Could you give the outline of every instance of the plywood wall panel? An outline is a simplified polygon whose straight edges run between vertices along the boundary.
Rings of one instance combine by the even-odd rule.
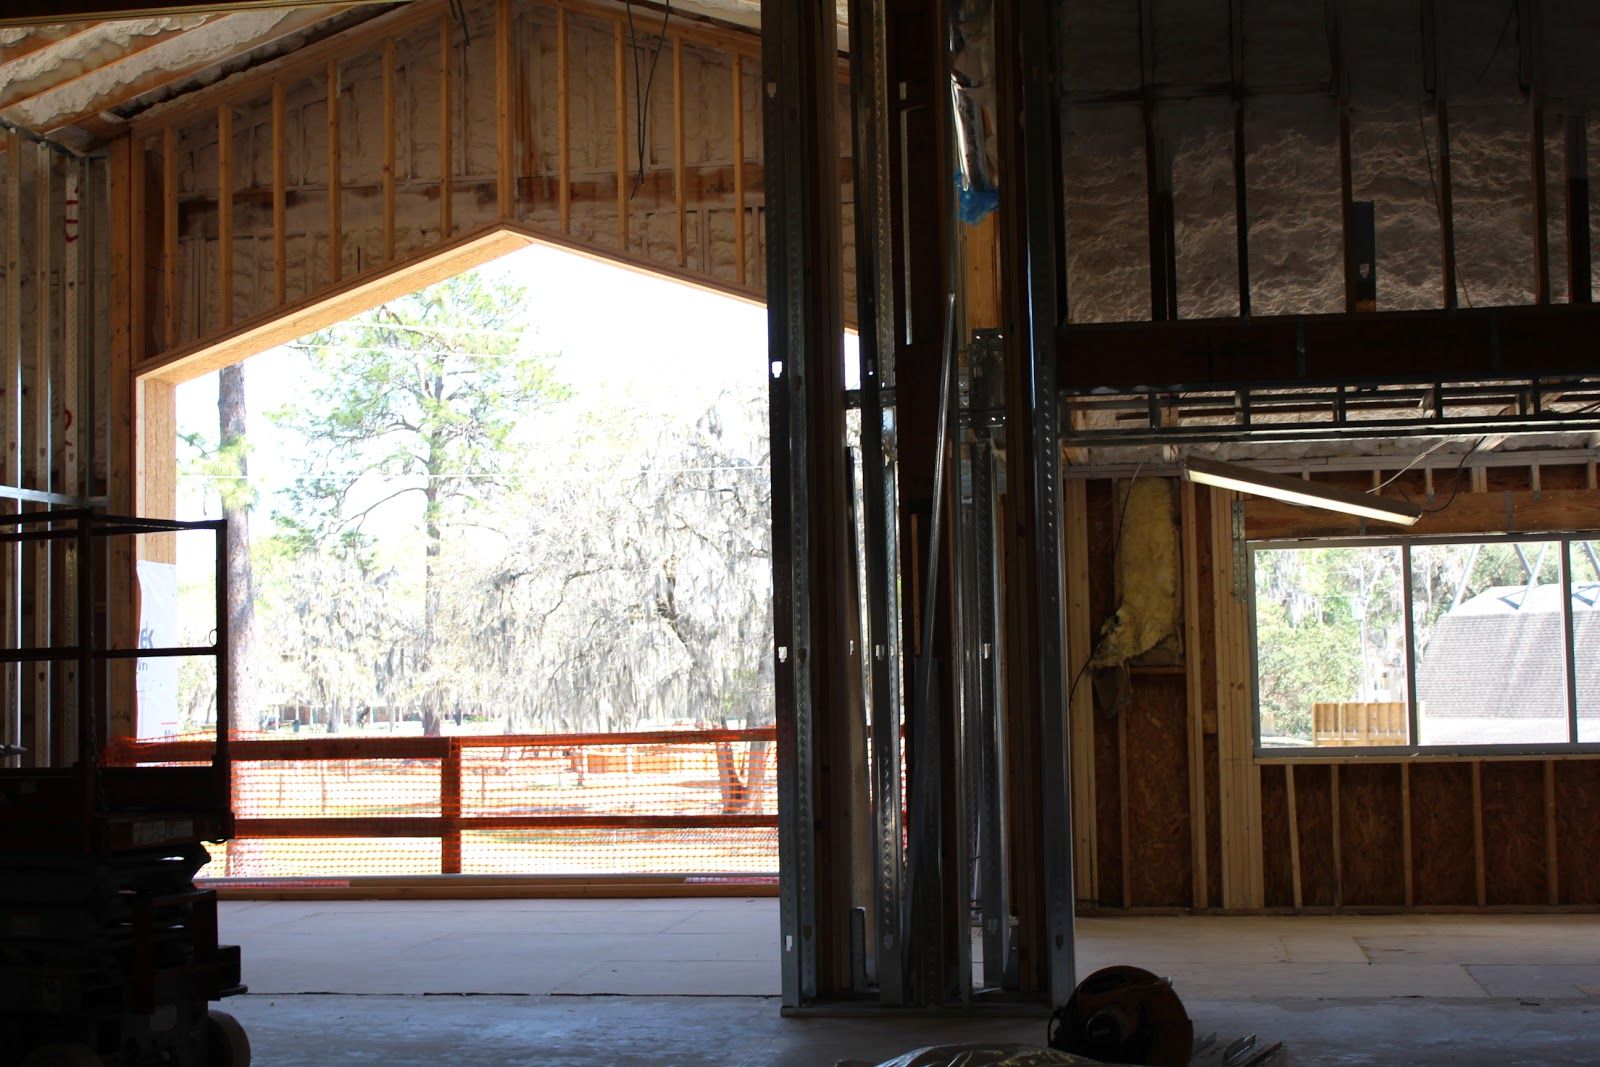
[[[1313,907],[1334,905],[1337,901],[1336,873],[1333,844],[1332,769],[1325,765],[1297,766],[1295,773],[1297,814],[1303,905]]]
[[[1285,768],[1281,765],[1263,766],[1261,774],[1262,796],[1261,808],[1263,849],[1264,903],[1267,908],[1294,907],[1292,855]]]
[[[1125,710],[1128,809],[1129,895],[1133,906],[1183,907],[1193,903],[1193,865],[1188,808],[1188,744],[1185,720],[1186,684],[1182,675],[1136,676],[1131,702]]]
[[[1548,870],[1545,831],[1543,763],[1530,761],[1484,762],[1482,772],[1483,838],[1488,903],[1494,905],[1542,905],[1548,901]]]
[[[1474,864],[1471,769],[1467,763],[1418,763],[1411,767],[1411,802],[1415,901],[1417,905],[1473,905],[1476,900]]]
[[[1354,906],[1401,906],[1404,902],[1404,868],[1400,769],[1399,764],[1341,765],[1340,770],[1340,849],[1342,904]]]
[[[1555,766],[1555,818],[1560,895],[1558,903],[1572,905],[1600,905],[1600,761],[1556,761]]]

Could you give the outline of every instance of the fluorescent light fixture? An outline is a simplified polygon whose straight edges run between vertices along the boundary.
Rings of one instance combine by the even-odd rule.
[[[1422,513],[1421,508],[1408,502],[1321,485],[1310,481],[1200,457],[1188,457],[1184,462],[1185,477],[1193,482],[1253,495],[1266,497],[1298,505],[1334,511],[1384,522],[1410,526],[1418,521]]]

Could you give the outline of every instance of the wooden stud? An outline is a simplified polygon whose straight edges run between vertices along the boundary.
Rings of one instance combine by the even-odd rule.
[[[1298,910],[1303,906],[1303,894],[1298,827],[1297,798],[1293,764],[1284,764],[1291,875],[1293,907]]]
[[[232,325],[234,280],[233,271],[233,114],[231,105],[223,104],[217,112],[218,208],[218,258],[219,312],[220,328],[225,329]],[[197,324],[197,333],[204,333],[204,329]]]
[[[18,130],[6,130],[5,236],[6,258],[4,336],[3,381],[0,392],[4,399],[4,411],[0,421],[0,429],[4,434],[4,463],[6,483],[21,486],[21,399],[23,291],[22,272],[22,195],[23,143]],[[20,712],[20,666],[7,665],[0,669],[4,674],[4,706],[0,710],[5,720],[0,736],[24,745]],[[0,566],[0,583],[8,605],[20,604],[22,593],[21,555],[16,545],[3,548],[3,562]],[[6,610],[3,635],[5,649],[20,646],[19,618],[16,610]],[[20,512],[20,501],[8,501],[3,505],[6,513]],[[26,759],[17,759],[17,766],[27,766]]]
[[[1558,840],[1557,836],[1556,763],[1547,759],[1544,763],[1544,806],[1547,873],[1548,904],[1557,907],[1560,903]]]
[[[146,143],[143,139],[130,137],[128,141],[127,180],[127,209],[130,222],[127,228],[130,244],[125,265],[129,272],[130,287],[128,305],[130,316],[128,341],[134,362],[147,355],[148,325],[148,289],[146,195],[147,168]],[[112,224],[113,233],[121,232],[123,228]]]
[[[1471,796],[1474,844],[1474,859],[1476,898],[1477,904],[1481,907],[1487,904],[1482,793],[1482,761],[1474,760],[1472,764],[1472,780]]]
[[[687,225],[685,167],[685,108],[683,78],[683,41],[681,36],[673,35],[673,166],[676,220],[677,264],[681,268],[687,265]]]
[[[1132,908],[1132,864],[1130,844],[1130,833],[1129,764],[1127,753],[1127,715],[1125,710],[1116,714],[1116,741],[1118,768],[1119,841],[1118,841],[1122,892],[1122,908]]]
[[[1331,810],[1330,831],[1332,855],[1333,893],[1333,907],[1338,908],[1343,906],[1342,883],[1341,801],[1340,794],[1339,764],[1331,764],[1330,769],[1330,804]]]
[[[122,514],[136,514],[134,463],[132,364],[145,343],[144,310],[146,263],[144,200],[148,162],[145,138],[122,138],[108,145],[108,243],[109,382],[115,384],[107,390],[106,434],[111,446],[105,458],[109,510]],[[117,661],[108,666],[109,735],[122,738],[134,734],[134,664],[130,661]],[[137,608],[133,597],[114,597],[107,609],[108,644],[113,648],[135,648],[138,639]],[[110,538],[108,568],[111,588],[131,588],[135,580],[132,538]],[[123,217],[133,219],[132,227],[115,225]],[[124,287],[119,280],[127,278],[132,283]]]
[[[1201,909],[1208,907],[1208,864],[1203,712],[1204,694],[1201,647],[1206,635],[1200,620],[1197,508],[1194,483],[1184,480],[1179,486],[1184,615],[1184,665],[1187,703],[1189,802],[1193,883],[1192,892],[1193,907]]]
[[[501,217],[509,219],[514,213],[514,184],[513,161],[515,149],[513,131],[513,21],[510,0],[496,0],[496,86],[495,90],[498,152],[497,193],[498,210]]]
[[[1093,690],[1084,668],[1092,649],[1086,492],[1086,483],[1079,478],[1064,482],[1062,498],[1063,548],[1066,594],[1067,676],[1075,688],[1067,695],[1070,730],[1071,786],[1075,867],[1077,896],[1084,900],[1095,900],[1098,893],[1098,874]]]
[[[1401,762],[1400,767],[1401,781],[1402,859],[1404,887],[1404,905],[1409,908],[1415,905],[1414,878],[1413,838],[1411,807],[1411,767],[1409,762]]]
[[[168,349],[177,348],[178,340],[179,305],[177,292],[178,272],[178,184],[176,130],[169,125],[163,132],[163,202],[164,332],[162,347]]]
[[[733,52],[731,59],[733,85],[732,112],[733,133],[734,199],[736,213],[735,234],[736,277],[739,285],[748,285],[746,260],[745,237],[746,213],[744,170],[745,164],[743,74],[743,56]]]
[[[272,214],[274,257],[274,303],[281,304],[286,300],[287,287],[286,179],[286,160],[285,141],[287,128],[285,92],[282,81],[274,81],[271,101],[272,177]]]
[[[1252,674],[1249,662],[1247,606],[1236,595],[1236,571],[1234,551],[1233,505],[1238,495],[1221,490],[1212,492],[1212,546],[1216,640],[1220,817],[1219,834],[1222,860],[1223,906],[1232,909],[1256,909],[1262,906],[1264,888],[1262,842],[1260,823],[1260,775],[1253,751],[1252,700],[1247,688]]]
[[[440,97],[439,105],[440,185],[439,205],[440,209],[440,241],[448,240],[452,234],[453,186],[453,148],[452,23],[447,10],[440,18],[439,67]]]
[[[327,157],[329,272],[330,284],[337,284],[342,278],[342,163],[340,100],[341,86],[337,59],[329,59],[326,67]]]
[[[627,80],[624,41],[624,22],[619,19],[614,22],[616,170],[616,203],[619,251],[627,249],[629,241],[629,185],[626,88]]]
[[[383,42],[382,63],[382,135],[383,257],[385,262],[391,262],[396,256],[396,76],[395,45],[393,37],[386,37]]]
[[[563,233],[569,233],[571,229],[570,100],[567,9],[559,6],[557,14],[557,104],[560,225]]]
[[[21,420],[32,460],[31,487],[48,491],[55,488],[52,477],[53,339],[47,325],[57,313],[52,300],[52,249],[55,243],[51,196],[53,185],[50,146],[34,145],[35,185],[34,320],[36,324],[31,410]],[[32,568],[31,613],[32,641],[43,648],[51,643],[52,595],[51,553],[49,545],[31,545]],[[53,726],[49,663],[38,663],[31,668],[31,707],[36,750],[31,761],[39,767],[51,763]]]

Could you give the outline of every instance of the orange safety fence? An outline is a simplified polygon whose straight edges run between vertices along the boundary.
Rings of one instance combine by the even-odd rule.
[[[231,742],[235,837],[211,848],[212,859],[200,874],[209,879],[297,879],[385,875],[679,875],[771,880],[779,868],[773,727],[596,734],[530,735],[239,737]],[[105,756],[118,766],[204,764],[212,760],[211,739],[115,740]]]

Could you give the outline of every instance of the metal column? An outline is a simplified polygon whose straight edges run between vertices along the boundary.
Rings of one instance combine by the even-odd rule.
[[[1046,0],[1001,0],[996,6],[1000,127],[1002,286],[1007,302],[1006,419],[1008,484],[1006,529],[1007,597],[1003,651],[1007,664],[1006,702],[1019,726],[1014,735],[1015,808],[1031,807],[1014,847],[1032,861],[1017,877],[1021,987],[1043,991],[1054,1005],[1065,1003],[1075,985],[1074,894],[1064,647],[1059,436],[1057,392],[1057,333],[1066,313],[1061,235],[1056,65],[1059,6]]]
[[[836,119],[836,30],[834,8],[804,0],[776,0],[762,10],[773,528],[775,699],[779,797],[781,958],[783,1003],[789,1008],[850,991],[855,829],[866,787],[849,774],[855,739],[861,739],[859,644],[855,632],[854,560],[851,556],[844,426],[841,220]]]

